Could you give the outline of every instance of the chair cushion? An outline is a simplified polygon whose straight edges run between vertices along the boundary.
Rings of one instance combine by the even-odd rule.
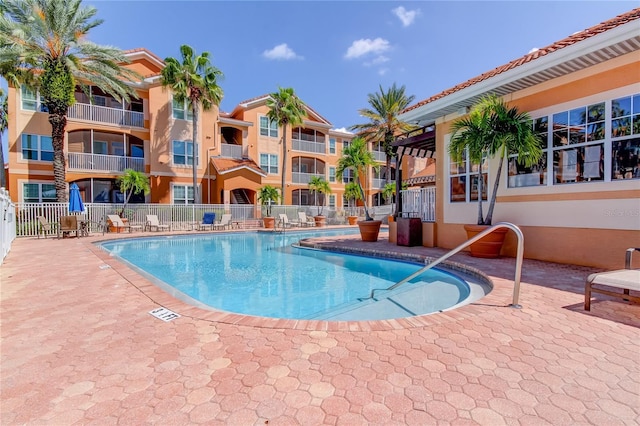
[[[586,281],[592,284],[603,285],[624,289],[628,289],[640,291],[640,269],[622,269],[611,271],[591,274]]]

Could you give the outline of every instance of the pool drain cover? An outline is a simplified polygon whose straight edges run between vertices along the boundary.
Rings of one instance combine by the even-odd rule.
[[[172,320],[180,317],[180,315],[170,310],[163,307],[152,310],[148,313],[163,321],[168,322]]]

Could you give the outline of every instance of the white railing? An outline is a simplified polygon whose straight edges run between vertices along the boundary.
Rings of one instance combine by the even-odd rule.
[[[237,159],[243,159],[243,149],[242,145],[239,145],[223,143],[221,145],[221,157]]]
[[[260,225],[260,220],[266,213],[264,206],[249,204],[215,204],[185,205],[159,204],[127,204],[124,213],[130,225],[141,225],[144,230],[146,223],[146,215],[156,215],[161,223],[169,225],[171,230],[193,230],[200,223],[205,212],[215,212],[217,221],[225,213],[231,213],[233,221],[244,227]],[[3,243],[17,237],[36,237],[41,229],[37,217],[42,216],[51,224],[59,223],[61,217],[69,214],[68,203],[17,203],[9,204],[4,216],[12,220],[2,224],[7,225],[8,233],[3,230]],[[83,214],[88,222],[88,232],[108,232],[106,225],[106,214],[120,214],[123,204],[85,203],[85,210]],[[364,216],[363,207],[358,207],[341,209],[324,207],[322,211],[328,225],[346,225],[348,215]],[[273,205],[271,209],[272,216],[277,217],[279,213],[286,213],[290,219],[296,219],[298,211],[304,211],[310,218],[318,214],[320,206]],[[385,219],[390,212],[390,206],[378,206],[369,209],[370,214],[377,219]],[[53,226],[46,236],[57,236],[56,230]]]
[[[324,142],[320,143],[319,142],[305,141],[296,139],[292,139],[292,149],[296,151],[300,151],[307,152],[325,154],[326,152],[326,145]]]
[[[386,162],[386,156],[385,152],[378,151],[374,150],[375,151],[372,151],[374,157],[376,161],[385,162]]]
[[[11,244],[16,237],[16,224],[15,207],[9,196],[9,192],[4,188],[0,188],[0,214],[2,215],[0,218],[0,264],[1,264],[11,248]]]
[[[112,172],[121,172],[127,169],[132,169],[137,171],[144,172],[144,159],[137,157],[118,156],[86,153],[68,152],[68,169],[73,170],[90,170]]]
[[[375,189],[380,189],[384,188],[385,185],[387,180],[378,178],[373,178],[372,187]],[[394,183],[395,185],[395,181],[391,181]]]
[[[299,184],[308,184],[311,180],[312,177],[326,178],[324,174],[316,173],[307,173],[293,172],[292,175],[292,183]]]
[[[122,126],[130,126],[144,128],[144,114],[141,112],[137,112],[82,103],[76,103],[68,108],[68,118],[97,122],[114,124]]]
[[[415,217],[420,217],[423,222],[435,222],[436,196],[435,187],[434,187],[411,190],[405,190],[401,191],[402,207],[402,213]]]

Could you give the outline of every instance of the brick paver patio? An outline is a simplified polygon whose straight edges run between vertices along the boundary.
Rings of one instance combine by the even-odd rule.
[[[141,424],[310,425],[327,424],[440,425],[444,424],[517,425],[640,425],[640,306],[598,295],[589,313],[583,310],[584,281],[591,268],[525,260],[520,298],[521,310],[510,308],[514,259],[479,260],[462,253],[452,259],[479,269],[492,277],[496,290],[476,303],[449,312],[412,319],[368,322],[333,322],[260,319],[198,309],[174,299],[95,246],[94,242],[111,236],[74,239],[17,239],[0,270],[1,286],[1,402],[0,409],[2,425],[27,424]],[[344,248],[434,256],[445,252],[437,249],[397,247],[382,237],[378,244],[327,238],[321,244]],[[169,323],[157,319],[147,313],[162,305],[183,316]]]

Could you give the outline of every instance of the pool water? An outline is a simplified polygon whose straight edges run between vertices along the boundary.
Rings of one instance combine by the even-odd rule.
[[[436,269],[428,271],[393,291],[376,291],[374,300],[368,298],[372,289],[385,289],[419,269],[422,265],[291,247],[301,239],[320,235],[345,234],[345,229],[336,231],[222,233],[148,238],[105,242],[102,247],[129,264],[149,278],[166,291],[189,303],[230,312],[265,317],[298,319],[361,320],[406,317],[440,311],[465,301],[470,296],[470,288],[467,282],[449,273]]]

